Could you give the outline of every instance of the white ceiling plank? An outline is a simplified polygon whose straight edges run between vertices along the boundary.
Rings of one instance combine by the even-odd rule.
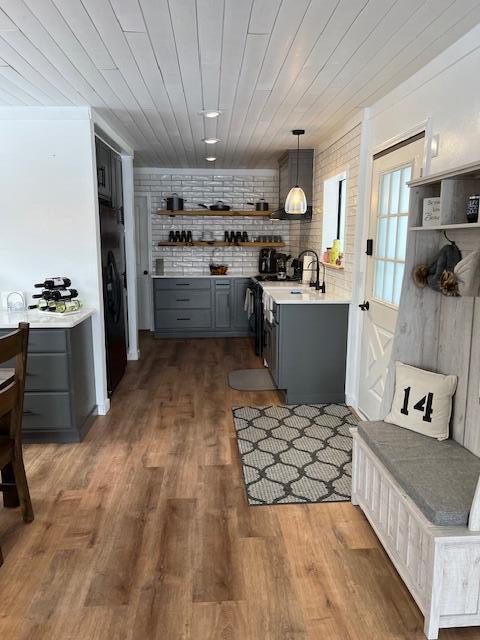
[[[50,65],[38,51],[19,30],[18,31],[4,32],[0,38],[0,56],[11,66],[27,80],[35,86],[42,92],[49,96],[53,103],[59,106],[76,104],[73,99],[79,100],[75,92],[68,87],[68,83],[65,83],[64,92],[59,90],[54,84],[47,79],[47,74],[50,75]],[[41,69],[42,73],[32,66],[27,60],[31,61]],[[15,48],[3,38],[7,38],[15,44]]]
[[[190,166],[195,166],[195,153],[193,135],[185,98],[177,55],[175,42],[168,4],[168,0],[140,0],[141,7],[147,26],[148,32],[158,67],[162,76],[164,85],[180,132],[182,136],[183,144]]]
[[[254,0],[251,16],[248,29],[248,34],[259,35],[269,35],[272,31],[275,20],[281,4],[281,0]]]
[[[268,43],[269,39],[269,35],[256,35],[248,34],[247,37],[245,51],[237,87],[229,133],[227,138],[229,147],[235,150],[248,111]]]
[[[131,32],[126,34],[126,37],[146,85],[150,88],[150,92],[155,106],[161,115],[165,131],[182,162],[187,163],[187,158],[183,144],[183,140],[167,93],[164,86],[163,79],[154,54],[148,34],[144,33]]]
[[[222,116],[216,120],[216,136],[222,140],[216,146],[215,152],[218,159],[218,166],[222,166],[226,150],[226,139],[229,131],[238,80],[244,54],[252,4],[252,0],[246,0],[242,3],[235,0],[225,0],[224,25],[222,44],[222,55],[220,79],[219,105],[205,105],[209,107],[220,107],[223,111]]]
[[[110,0],[112,6],[121,27],[124,32],[146,32],[146,27],[138,0]]]
[[[10,94],[23,105],[31,106],[40,105],[52,105],[51,101],[47,98],[42,98],[37,87],[34,87],[23,78],[23,77],[10,67],[0,67],[0,85],[4,91]]]
[[[198,112],[204,107],[203,102],[200,68],[198,37],[195,4],[195,0],[170,0],[169,5],[177,55],[188,112],[193,139],[194,150],[197,161],[201,161],[205,157],[204,145],[201,141],[205,134],[203,124],[203,119],[198,116]]]
[[[80,0],[52,0],[55,4],[72,31],[88,53],[97,68],[101,70],[106,69],[115,69],[116,65],[104,44],[99,34]]]
[[[283,0],[274,25],[269,43],[257,84],[257,90],[272,90],[285,60],[296,37],[298,36],[302,37],[300,26],[304,19],[311,0]]]
[[[0,9],[0,32],[7,31],[14,31],[18,29],[17,25],[12,21],[2,9]]]
[[[219,97],[220,75],[223,37],[224,5],[224,0],[197,0],[196,7],[197,11],[199,54],[202,88],[202,98],[203,106],[212,105],[218,106]]]
[[[255,129],[256,124],[266,102],[270,94],[270,91],[260,90],[256,89],[251,99],[241,132],[238,138],[236,147],[230,150],[230,166],[234,167],[243,168],[246,164],[246,160],[248,144]]]

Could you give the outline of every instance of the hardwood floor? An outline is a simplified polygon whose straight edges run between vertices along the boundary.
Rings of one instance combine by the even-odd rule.
[[[10,640],[379,640],[423,639],[423,619],[360,511],[348,503],[247,507],[231,417],[232,405],[279,403],[276,392],[247,393],[230,390],[225,379],[229,370],[259,365],[248,339],[213,339],[158,342],[147,336],[142,341],[142,361],[130,364],[107,417],[99,417],[83,443],[72,445],[30,445],[24,449],[36,520],[30,525],[23,524],[18,510],[0,509],[0,540],[6,562],[0,570],[0,637]],[[479,629],[441,631],[441,640],[480,638]]]

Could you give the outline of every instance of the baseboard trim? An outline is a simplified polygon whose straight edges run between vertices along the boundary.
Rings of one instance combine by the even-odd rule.
[[[109,412],[110,408],[110,399],[106,398],[103,403],[97,405],[97,414],[100,415],[105,415]]]
[[[140,359],[140,351],[139,349],[135,350],[129,349],[127,353],[127,360],[130,361],[136,361]]]

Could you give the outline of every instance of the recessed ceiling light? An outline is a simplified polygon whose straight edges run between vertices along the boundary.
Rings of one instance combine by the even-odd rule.
[[[205,159],[210,162],[212,162],[216,160],[216,157],[212,156],[207,156]]]
[[[201,140],[207,144],[214,144],[220,141],[220,139],[216,138],[205,138]]]
[[[221,115],[221,111],[217,110],[204,110],[200,111],[200,114],[207,118],[215,118]]]

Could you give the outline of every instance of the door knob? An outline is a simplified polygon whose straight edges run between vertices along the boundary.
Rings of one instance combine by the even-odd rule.
[[[361,310],[364,311],[368,311],[369,309],[369,303],[368,301],[364,301],[364,303],[358,305]]]

